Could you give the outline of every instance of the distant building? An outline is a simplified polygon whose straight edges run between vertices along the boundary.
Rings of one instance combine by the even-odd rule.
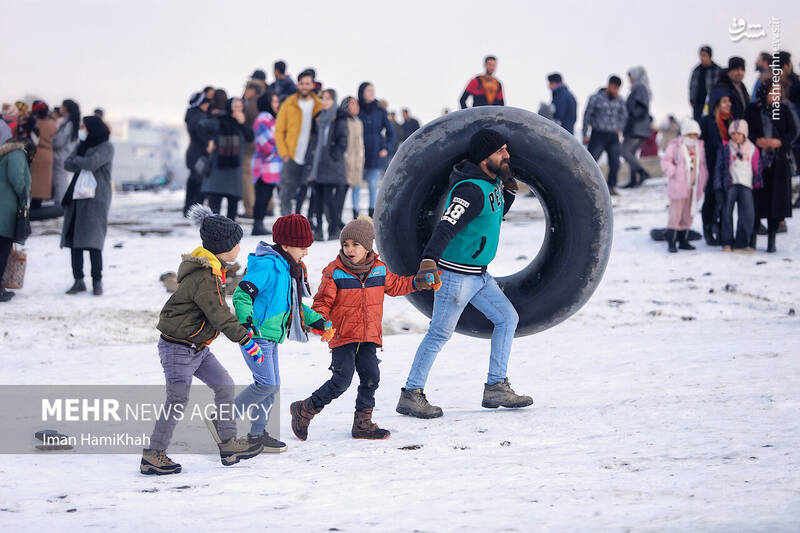
[[[188,137],[183,127],[164,125],[154,125],[149,120],[129,119],[110,123],[111,133],[111,141],[115,149],[112,176],[114,183],[129,182],[148,182],[154,178],[173,173],[175,186],[183,184],[188,176],[184,158],[185,152],[188,145]]]

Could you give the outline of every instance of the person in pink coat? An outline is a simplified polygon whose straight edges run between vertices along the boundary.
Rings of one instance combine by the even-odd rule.
[[[703,143],[700,139],[700,126],[695,120],[687,119],[681,123],[681,135],[670,142],[661,160],[661,167],[668,178],[667,193],[669,200],[668,222],[665,234],[669,252],[676,253],[679,248],[683,250],[696,250],[689,242],[688,235],[693,219],[693,206],[701,205],[708,175]],[[679,244],[676,248],[676,238]]]

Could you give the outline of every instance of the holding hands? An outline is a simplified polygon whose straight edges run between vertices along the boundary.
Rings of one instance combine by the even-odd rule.
[[[326,320],[323,325],[323,329],[311,329],[312,332],[316,334],[321,336],[321,342],[328,342],[333,339],[336,332],[336,330],[330,320]]]
[[[435,261],[431,259],[422,259],[418,272],[414,278],[414,287],[419,290],[430,290],[428,289],[439,290],[441,287],[441,271],[438,269]]]

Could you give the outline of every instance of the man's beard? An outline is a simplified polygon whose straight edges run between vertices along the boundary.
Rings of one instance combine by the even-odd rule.
[[[508,159],[503,159],[499,165],[495,165],[492,161],[487,161],[487,169],[496,175],[503,179],[507,179],[512,177],[512,175]]]

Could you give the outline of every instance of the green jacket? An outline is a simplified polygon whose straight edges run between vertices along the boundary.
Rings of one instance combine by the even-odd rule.
[[[220,260],[205,248],[199,247],[190,254],[182,255],[182,262],[177,273],[178,287],[162,309],[157,327],[166,339],[196,346],[205,346],[211,343],[221,331],[231,341],[244,345],[249,341],[247,331],[232,313],[225,300],[225,291],[222,281],[223,274]]]
[[[502,219],[513,203],[515,193],[502,187],[502,180],[485,173],[481,167],[468,160],[464,160],[454,165],[449,181],[450,191],[447,197],[446,207],[423,251],[422,258],[435,260],[440,268],[462,274],[482,275],[496,255]]]
[[[13,239],[16,222],[16,213],[18,205],[18,198],[23,198],[27,206],[30,197],[31,181],[31,175],[23,143],[7,142],[0,146],[0,236]]]
[[[447,262],[463,265],[478,266],[486,266],[493,260],[496,254],[499,240],[500,229],[504,212],[503,191],[501,187],[501,182],[498,178],[491,182],[484,179],[464,179],[454,185],[449,194],[445,205],[451,205],[454,189],[466,183],[471,183],[477,186],[482,194],[482,203],[478,206],[480,210],[476,217],[452,238],[442,254],[441,259]]]

